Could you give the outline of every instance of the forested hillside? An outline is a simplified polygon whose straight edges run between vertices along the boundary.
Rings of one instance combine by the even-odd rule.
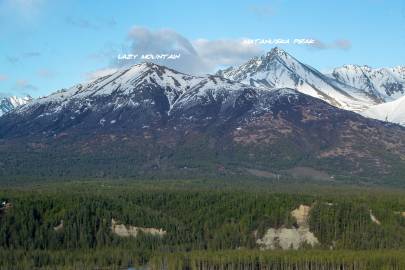
[[[363,262],[385,265],[385,261],[399,265],[400,250],[405,250],[405,198],[401,192],[371,191],[349,191],[344,189],[326,190],[317,194],[313,192],[282,192],[273,190],[269,187],[246,189],[210,187],[201,188],[197,184],[192,188],[169,182],[156,181],[144,184],[85,183],[63,184],[59,189],[52,185],[1,189],[0,194],[0,269],[21,269],[51,266],[87,268],[105,267],[114,268],[148,264],[152,257],[155,264],[162,261],[182,261],[195,264],[206,260],[214,265],[223,263],[252,261],[263,266],[253,269],[267,269],[265,265],[282,261],[293,262],[311,261],[315,263],[323,260],[336,262],[334,270],[343,257],[347,263],[357,262],[358,257]],[[290,213],[302,205],[309,208],[308,228],[320,242],[314,246],[302,243],[296,252],[277,250],[258,252],[265,247],[258,244],[271,229],[299,230],[301,221]],[[387,250],[377,259],[369,260],[377,250]],[[348,250],[363,250],[360,257]],[[297,257],[297,253],[307,249],[304,256]],[[202,265],[192,269],[213,269]],[[334,250],[326,254],[320,250]],[[235,253],[226,250],[241,250]],[[271,269],[293,269],[284,267]],[[137,230],[137,234],[130,234]]]

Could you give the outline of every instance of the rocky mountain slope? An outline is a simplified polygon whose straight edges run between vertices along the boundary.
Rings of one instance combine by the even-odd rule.
[[[151,63],[142,63],[88,83],[78,85],[66,90],[62,90],[18,108],[0,118],[0,179],[10,179],[122,177],[159,177],[163,178],[192,177],[243,177],[250,175],[279,179],[279,175],[287,177],[298,171],[301,178],[319,174],[322,181],[333,182],[401,183],[405,172],[405,128],[396,125],[365,118],[355,113],[340,109],[325,102],[296,90],[285,88],[278,89],[240,83],[218,76],[197,77],[188,75]]]
[[[33,99],[29,96],[21,97],[12,96],[8,97],[1,97],[0,95],[0,116],[12,110],[21,105],[22,105],[26,104],[32,100]]]
[[[303,93],[323,100],[336,107],[353,111],[362,111],[370,106],[382,102],[382,99],[372,93],[353,87],[345,83],[323,74],[311,67],[300,62],[283,50],[278,48],[275,48],[263,56],[253,58],[246,63],[236,67],[231,67],[225,70],[220,70],[217,74],[226,78],[254,86],[260,86],[268,88],[281,88],[285,87],[295,89]]]
[[[384,68],[374,69],[368,66],[346,65],[341,67],[334,69],[331,76],[337,80],[358,89],[361,89],[380,100],[384,102],[392,101],[405,95],[405,67]]]

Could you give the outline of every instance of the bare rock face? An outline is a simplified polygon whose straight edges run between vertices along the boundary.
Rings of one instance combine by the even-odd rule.
[[[291,214],[296,220],[299,227],[304,227],[308,228],[308,222],[309,214],[311,207],[309,206],[304,205],[300,205],[299,207],[291,212]]]
[[[314,246],[319,243],[318,239],[315,236],[309,229],[308,220],[309,214],[311,207],[304,205],[300,205],[298,208],[293,210],[291,214],[297,221],[298,228],[280,228],[276,229],[271,227],[260,240],[259,238],[256,243],[264,250],[268,249],[272,250],[277,249],[281,249],[285,250],[290,249],[299,249],[303,244]]]
[[[149,234],[155,236],[163,237],[167,233],[163,229],[138,227],[128,225],[120,224],[115,220],[113,218],[111,221],[111,229],[113,233],[121,237],[131,237],[129,236],[136,237],[141,232],[147,234]]]

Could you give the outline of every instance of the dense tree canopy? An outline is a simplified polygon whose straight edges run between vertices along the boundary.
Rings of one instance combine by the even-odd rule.
[[[135,186],[93,182],[89,184],[76,184],[62,185],[58,188],[49,187],[4,189],[0,191],[0,200],[9,202],[8,207],[1,206],[0,215],[0,268],[7,269],[11,266],[21,268],[54,266],[69,267],[84,265],[95,267],[126,267],[132,265],[143,265],[152,259],[155,264],[167,260],[165,256],[174,262],[194,264],[194,269],[214,269],[209,266],[217,264],[250,260],[255,264],[267,264],[273,260],[278,264],[288,262],[320,263],[324,260],[336,262],[344,255],[347,263],[353,263],[357,257],[347,250],[370,250],[361,254],[362,261],[372,257],[376,250],[386,250],[379,260],[371,260],[371,264],[392,261],[391,257],[400,253],[388,251],[405,249],[405,199],[401,194],[370,192],[355,194],[351,193],[325,192],[318,194],[248,190],[244,191],[213,187],[191,189],[152,184]],[[309,227],[321,243],[315,247],[302,245],[304,257],[298,257],[298,253],[276,251],[260,253],[256,241],[270,228],[294,228],[296,221],[290,213],[301,204],[311,205]],[[162,237],[141,233],[134,237],[122,237],[111,232],[111,219],[118,220],[121,224],[147,228],[161,228],[168,233]],[[334,249],[337,257],[319,251]],[[240,250],[239,252],[219,253],[227,250]],[[268,269],[262,268],[240,268],[241,269]],[[195,263],[205,265],[196,267]],[[291,269],[281,267],[273,269]],[[373,221],[371,215],[379,222]]]

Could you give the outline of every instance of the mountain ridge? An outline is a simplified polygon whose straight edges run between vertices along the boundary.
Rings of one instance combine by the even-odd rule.
[[[391,68],[382,68],[374,69],[366,65],[362,66],[358,65],[346,65],[334,69],[331,76],[340,81],[356,88],[365,90],[371,94],[376,96],[384,102],[392,101],[405,95],[405,67],[398,66]]]
[[[4,114],[9,112],[12,110],[13,110],[19,106],[24,105],[32,101],[32,97],[28,95],[23,97],[11,96],[5,96],[1,97],[0,95],[0,117]]]
[[[328,76],[307,65],[300,62],[283,50],[277,47],[260,57],[255,57],[243,64],[236,67],[230,67],[224,70],[218,70],[217,75],[255,86],[262,86],[272,88],[278,88],[287,87],[296,89],[304,93],[326,101],[332,105],[342,108],[358,112],[366,109],[371,106],[378,104],[384,101],[381,97],[372,93],[358,89],[343,81],[339,80],[332,76]]]
[[[303,167],[311,172],[318,171],[320,175],[328,175],[336,181],[373,182],[383,183],[387,181],[401,184],[401,178],[405,173],[405,127],[365,118],[358,114],[332,106],[324,101],[290,88],[271,89],[239,83],[219,76],[198,77],[177,72],[159,65],[142,63],[85,84],[80,84],[34,101],[0,117],[0,150],[5,154],[0,157],[0,179],[89,177],[193,177],[202,176],[217,177],[224,176],[246,177],[256,170],[287,175]]]

